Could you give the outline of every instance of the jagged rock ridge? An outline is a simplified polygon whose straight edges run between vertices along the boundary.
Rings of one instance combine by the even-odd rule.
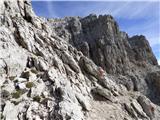
[[[84,55],[92,59],[95,63],[103,68],[108,72],[113,74],[114,73],[118,73],[122,74],[128,72],[126,71],[131,70],[131,68],[130,64],[132,63],[139,62],[145,61],[143,62],[148,62],[153,65],[158,65],[157,61],[150,47],[148,42],[144,36],[135,36],[131,38],[129,38],[127,34],[124,32],[120,31],[118,25],[111,15],[105,15],[103,16],[101,15],[97,17],[96,15],[92,14],[84,18],[78,18],[72,17],[57,21],[55,20],[49,20],[52,26],[52,21],[54,22],[53,26],[59,36],[65,38],[65,40],[72,44],[74,46],[79,50],[83,52]],[[57,22],[57,24],[54,23]]]
[[[159,89],[159,73],[160,69],[157,65],[157,61],[153,54],[151,49],[145,37],[143,36],[137,36],[129,38],[127,34],[120,31],[117,24],[111,16],[107,15],[98,17],[94,15],[91,15],[85,18],[73,17],[62,19],[47,19],[38,17],[34,14],[30,2],[26,1],[7,1],[1,0],[0,3],[0,75],[1,95],[1,119],[8,120],[30,120],[34,119],[39,120],[104,120],[116,120],[114,119],[122,120],[126,119],[131,120],[139,119],[148,120],[158,120],[160,117],[160,112],[159,102],[156,96],[160,94],[156,93]]]

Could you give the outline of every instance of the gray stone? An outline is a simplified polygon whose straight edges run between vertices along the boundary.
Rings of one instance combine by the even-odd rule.
[[[15,108],[14,104],[9,101],[7,101],[5,107],[4,108],[3,115],[6,120],[15,119],[13,120],[18,120],[17,116],[18,114],[18,112]],[[10,113],[10,114],[9,115],[9,113]]]
[[[42,92],[44,92],[45,88],[45,84],[44,83],[40,78],[35,85],[35,87],[34,85],[31,89],[31,97],[40,96],[41,96]]]
[[[113,97],[112,93],[108,90],[103,88],[97,88],[99,87],[92,89],[92,93],[96,95],[98,95],[112,102],[113,102]]]
[[[160,71],[154,71],[152,72],[147,74],[146,79],[146,80],[148,84],[149,90],[148,91],[148,95],[149,97],[154,103],[159,104],[160,102],[160,96],[159,98],[160,94]]]
[[[90,60],[88,58],[83,56],[82,58],[81,56],[79,63],[82,69],[83,70],[87,73],[93,76],[98,79],[101,79],[101,76],[99,74],[98,67]]]
[[[46,60],[45,62],[42,58],[38,57],[40,58],[33,58],[34,64],[37,70],[44,71],[46,71],[49,67],[46,62]]]
[[[137,113],[143,117],[147,118],[147,116],[144,112],[141,106],[137,101],[138,100],[133,100],[131,104],[133,108],[134,108]]]
[[[133,117],[137,119],[138,117],[136,113],[129,103],[124,103],[125,108],[129,114]]]
[[[24,83],[17,83],[17,87],[22,90],[26,88],[26,84]]]
[[[78,73],[79,72],[79,68],[77,64],[73,58],[72,59],[72,55],[71,57],[68,53],[64,52],[64,54],[62,54],[62,58],[63,62],[69,65],[74,71]]]
[[[13,120],[18,120],[18,117],[17,117],[19,113],[19,112],[23,112],[24,110],[25,103],[21,103],[16,106],[12,103],[9,101],[4,102],[6,103],[4,109],[3,113],[4,119],[8,120],[15,119]]]
[[[135,52],[136,59],[135,57],[135,59],[139,61],[140,59],[140,61],[149,62],[149,63],[154,65],[158,65],[156,58],[153,53],[148,41],[147,40],[145,37],[146,36],[140,35],[142,36],[134,36],[130,38],[129,37],[129,42],[132,48]],[[141,62],[142,64],[144,63],[142,62]]]
[[[151,118],[149,119],[153,119],[155,116],[155,109],[150,100],[144,96],[139,96],[138,99],[138,101],[142,107],[144,112]]]
[[[91,107],[88,100],[83,96],[81,94],[77,94],[76,97],[78,101],[81,105],[83,109],[88,111],[91,110]]]

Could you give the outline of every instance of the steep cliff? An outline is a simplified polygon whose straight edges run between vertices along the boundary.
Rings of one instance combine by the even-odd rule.
[[[159,73],[160,69],[149,45],[144,36],[137,36],[129,38],[127,34],[120,31],[117,24],[111,15],[98,16],[90,15],[84,18],[76,17],[69,17],[62,19],[47,19],[36,16],[33,11],[30,2],[26,1],[12,1],[0,0],[0,74],[1,96],[1,119],[8,120],[94,120],[122,120],[126,119],[131,120],[139,119],[148,120],[158,120],[160,117],[160,112],[159,102],[156,97],[157,93],[155,91],[159,91]]]
[[[108,73],[115,74],[125,74],[130,71],[131,71],[132,67],[131,63],[132,64],[136,66],[134,67],[139,67],[139,63],[146,62],[151,64],[152,65],[158,65],[157,61],[150,47],[148,42],[144,36],[134,36],[130,38],[128,37],[127,33],[120,31],[117,23],[113,18],[113,17],[109,15],[105,15],[103,16],[101,15],[97,17],[96,15],[92,14],[84,18],[74,17],[67,18],[59,20],[49,20],[49,21],[54,27],[54,28],[59,36],[65,38],[65,40],[74,46],[79,50],[83,52],[84,55],[90,58],[98,65],[105,69]]]

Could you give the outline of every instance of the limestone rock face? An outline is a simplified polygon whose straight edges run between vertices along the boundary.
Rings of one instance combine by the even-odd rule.
[[[38,17],[34,13],[30,2],[21,0],[12,1],[8,0],[0,0],[0,76],[1,96],[0,100],[1,107],[0,112],[0,116],[2,120],[73,120],[122,120],[126,119],[131,120],[139,119],[146,120],[158,120],[160,117],[160,112],[159,102],[154,101],[157,95],[155,91],[159,91],[159,70],[156,60],[148,43],[145,38],[141,36],[129,38],[126,33],[120,31],[116,22],[111,15],[97,16],[92,14],[84,18],[76,17],[67,17],[63,19],[47,19]],[[151,99],[150,101],[147,97]]]
[[[63,29],[62,30],[66,31],[69,37],[67,41],[77,48],[77,49],[82,51],[83,54],[89,58],[91,58],[96,64],[100,66],[108,72],[111,73],[123,73],[128,70],[129,66],[129,60],[127,56],[127,53],[125,49],[125,43],[127,47],[128,46],[129,46],[125,40],[127,36],[122,36],[117,24],[113,17],[109,15],[106,15],[97,17],[96,15],[92,14],[84,18],[72,18],[64,19],[63,21],[67,22],[67,24],[61,23],[63,25]],[[59,25],[57,25],[58,27],[59,29]]]
[[[63,19],[51,19],[47,21],[52,27],[52,31],[54,31],[59,37],[64,38],[65,41],[71,44],[84,54],[88,58],[92,60],[95,64],[101,67],[108,73],[114,75],[119,75],[118,83],[125,85],[127,89],[139,91],[146,95],[150,94],[149,86],[145,79],[150,70],[148,69],[159,69],[157,67],[158,63],[147,40],[144,35],[129,37],[126,32],[120,31],[117,23],[111,15],[101,15],[97,16],[91,13],[89,16],[83,18],[77,17],[67,17]],[[96,75],[96,73],[93,74]]]
[[[142,107],[144,111],[150,118],[151,119],[153,119],[155,114],[155,110],[153,105],[151,104],[150,99],[149,101],[146,97],[142,96],[140,96],[139,95],[138,100]]]
[[[146,75],[146,80],[150,89],[149,90],[149,97],[155,102],[159,104],[160,103],[159,99],[160,101],[159,97],[160,91],[160,71],[153,71],[155,72],[148,73],[147,77]]]
[[[120,31],[117,23],[112,16],[108,15],[101,16],[103,15],[97,16],[93,14],[92,14],[84,18],[73,17],[62,19],[59,21],[54,21],[58,24],[54,24],[55,32],[60,33],[64,32],[63,36],[67,42],[71,43],[74,46],[84,54],[84,55],[93,60],[96,64],[100,66],[104,69],[109,73],[114,74],[125,74],[128,72],[132,71],[133,64],[137,66],[141,66],[138,64],[140,61],[142,67],[145,63],[144,62],[150,63],[150,64],[154,65],[158,65],[157,61],[154,55],[148,42],[144,36],[134,36],[130,38],[128,36],[125,32]],[[48,22],[52,25],[53,25],[53,21]],[[59,35],[60,37],[63,35]]]
[[[146,40],[145,36],[141,35],[142,36],[134,36],[130,38],[129,37],[129,42],[131,46],[133,51],[134,51],[135,58],[138,62],[139,60],[141,61],[148,62],[153,65],[158,65],[157,61],[152,51],[148,41]]]

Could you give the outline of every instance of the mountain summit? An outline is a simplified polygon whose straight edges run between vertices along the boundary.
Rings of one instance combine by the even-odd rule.
[[[79,17],[68,17],[61,19],[54,18],[52,19],[48,19],[36,16],[32,9],[31,2],[20,0],[12,1],[0,0],[0,74],[1,96],[1,119],[8,120],[140,120],[156,120],[160,119],[160,68],[149,44],[149,43],[144,35],[129,37],[126,32],[120,31],[117,23],[111,15],[102,15],[98,16],[91,14],[83,18]]]

